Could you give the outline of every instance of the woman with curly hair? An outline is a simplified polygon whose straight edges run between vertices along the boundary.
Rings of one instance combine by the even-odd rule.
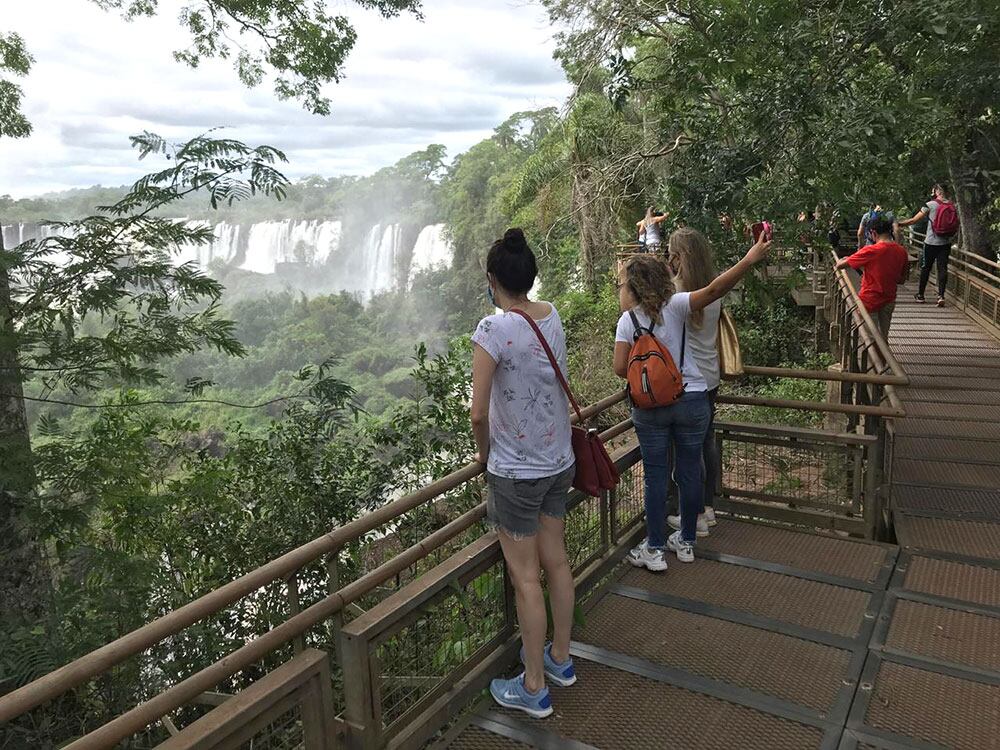
[[[652,332],[668,350],[683,377],[684,393],[676,403],[649,409],[633,408],[632,416],[643,459],[647,538],[629,553],[630,564],[654,571],[667,570],[663,551],[669,547],[681,562],[693,562],[697,516],[703,503],[702,461],[701,452],[710,417],[707,383],[699,368],[687,336],[688,318],[720,299],[758,262],[766,257],[772,244],[762,236],[739,262],[705,286],[692,291],[676,291],[665,261],[648,255],[635,256],[626,263],[619,276],[619,301],[623,313],[618,323],[614,355],[614,368],[617,375],[626,379],[631,345],[645,331]],[[670,443],[675,445],[676,463],[675,477],[680,493],[682,528],[665,539],[667,484],[670,473]]]

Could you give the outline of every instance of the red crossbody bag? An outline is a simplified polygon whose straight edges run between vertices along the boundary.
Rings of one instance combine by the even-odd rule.
[[[565,378],[547,341],[534,320],[522,310],[512,308],[510,311],[523,317],[531,327],[543,348],[560,383],[578,417],[580,424],[572,427],[571,440],[576,463],[573,487],[591,496],[598,496],[602,490],[614,489],[619,480],[619,473],[596,430],[581,426],[583,422],[582,412]]]

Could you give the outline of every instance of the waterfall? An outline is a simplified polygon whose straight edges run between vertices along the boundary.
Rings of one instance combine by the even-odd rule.
[[[450,266],[452,258],[452,250],[445,236],[445,224],[436,224],[424,227],[418,236],[413,251],[409,272],[409,280],[411,284],[414,274],[420,271]]]
[[[259,222],[251,225],[247,236],[245,256],[240,268],[262,274],[274,273],[278,263],[295,263],[323,265],[339,247],[341,232],[341,221],[307,221],[287,220]],[[229,261],[237,256],[238,235],[231,239],[227,254]]]
[[[362,255],[361,260],[362,273],[353,279],[354,283],[341,285],[347,290],[361,292],[367,299],[377,293],[396,288],[397,261],[402,230],[398,224],[381,225],[376,223],[367,233],[361,248]]]
[[[176,218],[190,227],[210,227],[214,238],[204,245],[184,245],[173,252],[175,263],[195,263],[205,272],[216,262],[259,274],[287,273],[290,284],[307,277],[311,290],[347,291],[368,300],[375,294],[398,288],[403,283],[407,289],[415,272],[449,266],[452,254],[441,224],[428,225],[420,231],[412,248],[403,246],[403,236],[413,237],[401,224],[375,224],[362,235],[362,240],[342,247],[343,226],[338,220],[294,220],[264,221],[246,224],[224,222],[214,223]],[[2,232],[5,247],[13,248],[25,241],[44,238],[67,232],[34,223],[3,225]]]

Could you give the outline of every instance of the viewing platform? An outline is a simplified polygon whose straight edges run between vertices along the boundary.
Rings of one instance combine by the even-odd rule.
[[[213,750],[224,748],[448,748],[460,750],[629,748],[707,750],[1000,749],[1000,267],[957,249],[945,308],[913,302],[915,279],[900,289],[888,343],[859,304],[853,278],[826,263],[811,270],[822,297],[816,311],[841,367],[825,372],[746,367],[748,376],[826,380],[837,397],[827,402],[791,402],[729,395],[719,402],[821,413],[842,420],[838,430],[718,421],[715,428],[724,468],[713,502],[721,518],[687,565],[669,557],[669,570],[656,574],[624,564],[624,553],[644,536],[641,459],[621,393],[587,408],[585,418],[604,433],[623,478],[618,488],[594,498],[572,493],[566,539],[582,605],[571,648],[579,680],[570,688],[551,687],[555,714],[543,721],[498,708],[483,691],[492,678],[517,673],[518,640],[512,593],[496,534],[484,530],[480,467],[473,464],[292,551],[272,563],[0,699],[0,721],[44,713],[46,704],[127,663],[149,669],[163,648],[190,648],[179,636],[193,625],[207,627],[233,603],[267,595],[288,604],[281,620],[228,653],[211,654],[203,669],[172,685],[136,697],[136,707],[119,716],[100,718],[68,750],[118,747]],[[347,560],[363,560],[356,576],[344,581],[341,570]]]

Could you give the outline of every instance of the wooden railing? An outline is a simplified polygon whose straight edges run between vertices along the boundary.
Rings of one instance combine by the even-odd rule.
[[[217,614],[266,590],[282,592],[288,615],[230,653],[208,653],[202,668],[161,690],[136,686],[137,705],[107,720],[94,715],[86,733],[64,746],[72,750],[111,748],[142,734],[148,746],[162,740],[165,748],[218,748],[256,736],[255,749],[302,744],[309,750],[345,745],[358,748],[417,747],[517,654],[513,601],[496,536],[482,526],[486,505],[480,501],[482,466],[474,463],[303,545],[248,574],[0,698],[0,725],[46,709],[45,704],[138,659],[138,674],[155,671],[156,655],[170,650],[173,638],[193,627],[211,629]],[[821,380],[840,384],[840,398],[830,403],[722,395],[719,402],[847,416],[847,428],[833,431],[719,421],[715,429],[725,464],[715,500],[718,510],[740,516],[837,529],[876,539],[884,530],[891,462],[887,422],[904,414],[893,389],[908,382],[843,271],[833,274],[831,258],[827,287],[828,315],[842,367],[834,372],[746,366],[747,375]],[[641,456],[619,392],[585,410],[584,419],[613,424],[602,434],[618,446],[614,457],[624,476],[619,488],[595,498],[572,493],[567,521],[567,542],[581,595],[597,585],[644,532]],[[345,584],[339,572],[343,554],[368,551],[415,511],[439,508],[452,494],[472,489],[473,503],[419,540]],[[318,591],[304,571],[324,571]],[[210,710],[192,708],[209,703],[222,704]],[[230,691],[219,699],[222,684]]]
[[[960,246],[953,246],[950,253],[947,293],[955,306],[1000,338],[1000,262],[966,250]],[[925,235],[907,228],[905,239],[917,261],[919,269]],[[936,285],[936,272],[929,281],[929,286]]]

